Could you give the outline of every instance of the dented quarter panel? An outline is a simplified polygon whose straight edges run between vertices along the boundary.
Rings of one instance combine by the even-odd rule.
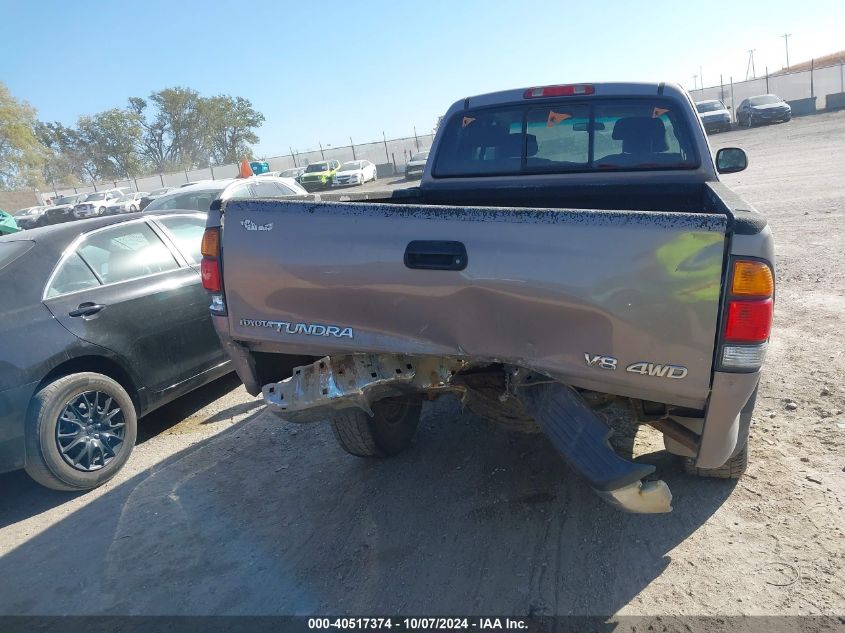
[[[307,348],[314,356],[356,352],[404,354],[506,362],[543,372],[573,385],[686,406],[703,406],[709,394],[727,219],[721,214],[430,206],[351,202],[250,200],[226,202],[223,238],[224,284],[229,315],[228,336],[245,344],[291,353]],[[403,265],[404,250],[411,240],[450,240],[464,243],[469,259],[462,271],[412,270]],[[683,379],[626,372],[625,367],[641,362],[682,366],[689,370]],[[351,336],[313,335],[298,325],[351,328]],[[585,354],[616,357],[616,370],[602,369],[585,363]],[[272,222],[273,231],[247,231],[243,219],[261,225]],[[294,324],[290,327],[249,326],[250,320]]]

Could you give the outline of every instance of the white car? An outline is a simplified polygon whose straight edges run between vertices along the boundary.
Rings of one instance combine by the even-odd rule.
[[[333,178],[333,186],[359,185],[369,181],[377,181],[376,165],[366,160],[356,160],[344,163],[340,166]]]
[[[114,215],[124,213],[132,213],[140,210],[140,199],[149,194],[146,192],[136,192],[128,194],[116,199],[106,207],[105,215]]]
[[[178,188],[154,200],[145,208],[145,212],[160,211],[174,209],[207,212],[212,202],[216,200],[263,198],[274,198],[298,195],[308,195],[308,192],[293,179],[287,178],[260,176],[253,176],[248,178],[235,178],[206,181],[182,188]]]
[[[119,198],[123,196],[125,192],[119,189],[112,189],[88,194],[82,201],[74,206],[73,211],[74,217],[78,219],[105,215],[107,207]]]

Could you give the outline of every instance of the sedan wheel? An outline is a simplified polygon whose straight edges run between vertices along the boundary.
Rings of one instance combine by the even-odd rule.
[[[98,215],[101,216],[105,215],[105,211],[106,211],[105,207],[100,207],[98,210]]]
[[[130,212],[133,213],[138,211],[137,207],[135,205],[131,205],[130,208]]]
[[[111,378],[97,373],[83,372],[58,378],[38,391],[33,398],[27,420],[25,440],[26,450],[26,472],[39,483],[57,490],[76,491],[94,488],[111,479],[127,461],[133,449],[137,433],[137,419],[133,402],[124,388]]]

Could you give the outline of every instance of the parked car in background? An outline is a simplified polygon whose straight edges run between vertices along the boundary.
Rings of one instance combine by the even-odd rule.
[[[377,180],[376,166],[368,160],[357,160],[344,163],[340,166],[333,178],[332,184],[336,186],[361,185],[367,182]]]
[[[46,224],[45,214],[50,205],[42,205],[22,209],[17,211],[13,214],[16,222],[20,229],[29,229]]]
[[[154,200],[163,195],[173,190],[173,187],[164,187],[162,188],[156,189],[148,193],[141,198],[139,202],[139,210],[144,210],[146,206],[150,204]]]
[[[55,224],[65,222],[74,219],[73,211],[74,205],[83,200],[89,194],[84,193],[80,194],[66,195],[58,197],[54,202],[54,204],[45,211],[43,224]]]
[[[340,161],[336,160],[329,160],[310,164],[306,167],[304,173],[300,176],[299,183],[308,191],[312,191],[327,188],[331,186],[333,177],[340,166]]]
[[[405,179],[421,179],[429,153],[428,150],[412,154],[410,159],[406,165],[405,170]]]
[[[140,210],[140,202],[143,197],[147,195],[147,192],[137,192],[128,194],[116,199],[106,207],[105,215],[116,215],[122,213],[132,213]]]
[[[88,194],[82,201],[73,206],[73,216],[78,219],[87,218],[105,215],[107,206],[125,194],[120,189],[111,189]]]
[[[768,123],[791,120],[791,107],[781,98],[773,94],[766,94],[743,99],[736,111],[736,124],[751,127],[764,123]]]
[[[93,488],[111,479],[127,461],[135,443],[138,418],[172,400],[231,371],[208,314],[208,301],[200,281],[200,245],[206,217],[203,213],[177,212],[173,213],[98,218],[54,227],[44,227],[0,238],[0,294],[15,298],[14,304],[5,303],[0,319],[3,323],[3,352],[0,368],[0,472],[24,468],[37,482],[57,490],[76,491]]]
[[[696,109],[707,133],[731,130],[731,115],[728,108],[720,100],[706,100],[695,103]]]
[[[278,173],[279,177],[292,178],[298,182],[300,182],[301,177],[304,173],[306,169],[305,167],[296,167],[294,168],[289,168]]]
[[[206,212],[215,200],[224,200],[236,198],[272,198],[295,195],[307,195],[307,191],[292,179],[263,176],[254,176],[249,178],[238,178],[214,180],[175,190],[159,198],[146,207],[145,212],[151,212],[175,209]]]

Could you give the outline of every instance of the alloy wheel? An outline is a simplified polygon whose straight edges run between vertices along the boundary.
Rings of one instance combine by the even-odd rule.
[[[63,460],[73,468],[85,472],[91,472],[101,469],[114,459],[121,450],[125,434],[125,423],[122,411],[113,398],[106,393],[98,391],[90,391],[79,394],[68,401],[59,416],[56,427],[56,443]]]

